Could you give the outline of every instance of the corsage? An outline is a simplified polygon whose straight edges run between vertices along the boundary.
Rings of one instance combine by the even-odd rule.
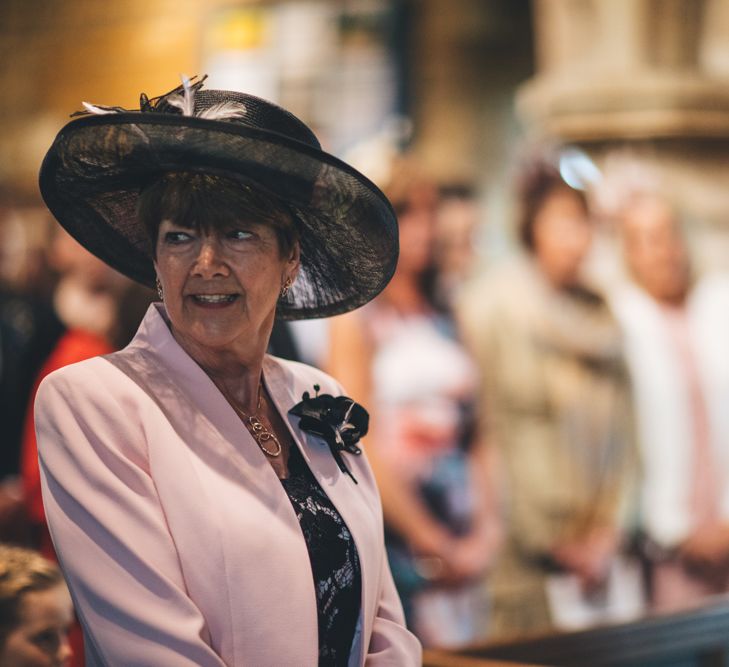
[[[361,450],[356,443],[368,432],[369,415],[365,408],[346,396],[335,397],[329,394],[319,394],[320,386],[314,384],[315,396],[311,397],[310,392],[304,392],[301,401],[289,410],[289,414],[300,417],[299,427],[302,431],[322,438],[327,444],[340,470],[350,476],[353,481],[358,482],[347,467],[342,457],[343,451],[360,456]]]

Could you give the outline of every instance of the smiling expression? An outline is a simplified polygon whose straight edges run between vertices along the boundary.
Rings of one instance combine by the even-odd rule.
[[[242,346],[265,349],[273,322],[280,290],[288,278],[294,279],[299,265],[298,243],[290,255],[282,257],[276,231],[269,225],[258,223],[242,223],[208,231],[188,229],[165,219],[160,225],[157,238],[155,267],[163,289],[165,306],[176,339],[196,358],[195,351],[209,352]]]

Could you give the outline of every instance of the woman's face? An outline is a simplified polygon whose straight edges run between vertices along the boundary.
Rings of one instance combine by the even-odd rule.
[[[412,193],[410,200],[406,209],[398,215],[400,250],[398,262],[398,271],[405,274],[418,275],[428,268],[432,259],[437,207],[437,193],[434,188],[422,187]]]
[[[262,345],[265,351],[280,292],[287,279],[294,280],[299,264],[299,248],[297,244],[289,257],[281,257],[276,233],[270,225],[256,223],[244,223],[222,230],[208,232],[189,229],[165,220],[160,225],[156,248],[155,268],[163,289],[165,306],[176,338],[196,358],[195,351],[203,354],[232,347],[238,343],[247,346]]]
[[[580,268],[589,250],[592,239],[592,228],[585,208],[579,197],[566,187],[557,189],[548,194],[535,216],[533,229],[534,253],[538,264],[551,283],[557,286],[569,286],[578,280]]]
[[[28,592],[22,595],[19,611],[20,623],[10,632],[0,653],[0,664],[4,667],[67,667],[72,654],[68,640],[68,631],[73,619],[73,610],[70,596],[64,583],[50,589]]]

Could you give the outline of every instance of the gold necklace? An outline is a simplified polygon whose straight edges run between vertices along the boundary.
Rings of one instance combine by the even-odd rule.
[[[276,435],[266,427],[257,414],[249,415],[236,405],[234,401],[228,400],[235,411],[240,417],[262,451],[267,455],[271,457],[278,457],[282,451],[282,447]],[[262,400],[262,387],[259,383],[258,399],[256,411],[260,411]],[[272,442],[274,446],[273,450],[267,448],[266,443]]]

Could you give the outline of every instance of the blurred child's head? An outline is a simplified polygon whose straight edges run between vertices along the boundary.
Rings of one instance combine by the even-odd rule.
[[[34,551],[18,547],[0,545],[0,664],[4,667],[67,667],[71,656],[67,633],[73,618],[72,602],[61,573],[57,566]]]

